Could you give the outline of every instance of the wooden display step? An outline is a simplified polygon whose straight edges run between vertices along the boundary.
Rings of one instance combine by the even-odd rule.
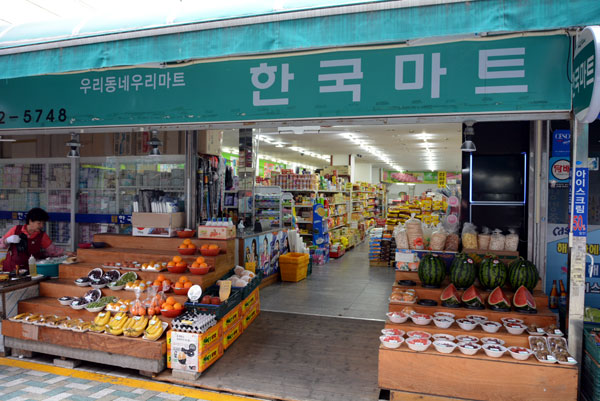
[[[88,249],[77,249],[77,257],[79,261],[89,263],[96,263],[100,266],[108,262],[137,261],[141,263],[154,261],[155,262],[167,262],[172,260],[174,256],[181,256],[186,262],[191,263],[198,257],[202,255],[198,252],[197,254],[188,256],[179,254],[176,250],[168,251],[157,249],[114,248],[105,248],[95,249],[92,248]],[[228,263],[228,257],[226,253],[222,253],[214,257],[203,256],[209,265],[223,264],[233,267],[233,263]]]
[[[146,237],[141,237],[122,234],[104,234],[94,234],[94,241],[107,243],[111,248],[129,248],[138,249],[161,250],[166,251],[169,253],[177,254],[177,247],[182,243],[184,239],[177,237],[166,238]],[[189,238],[198,248],[204,244],[215,244],[226,251],[227,259],[227,263],[233,267],[235,254],[235,238],[227,240],[204,240],[196,238]]]
[[[400,280],[410,280],[414,281],[417,285],[417,287],[421,287],[421,282],[416,271],[402,271],[396,270],[395,273],[395,284]],[[534,292],[538,292],[543,293],[542,284],[541,279],[534,289]],[[447,276],[440,286],[441,290],[451,283],[448,276]],[[512,293],[511,288],[510,290],[506,284],[503,288],[503,291],[510,292]]]
[[[409,289],[414,289],[419,299],[431,299],[439,302],[444,286],[438,289],[434,288],[426,288],[420,285],[414,286],[401,286],[395,283],[392,288]],[[548,305],[548,297],[540,290],[534,290],[532,296],[533,294],[537,306]],[[480,289],[478,290],[485,303],[491,291]],[[503,292],[508,299],[512,302],[514,291],[503,288]],[[461,296],[464,291],[458,290],[458,291]]]
[[[146,370],[154,372],[159,372],[164,369],[164,364],[167,349],[165,337],[155,341],[149,341],[142,338],[134,338],[89,332],[79,333],[68,330],[38,326],[5,320],[2,323],[2,334],[8,339],[14,339],[22,345],[23,349],[27,349],[37,352],[56,354],[52,348],[62,347],[59,350],[76,349],[80,350],[78,359],[98,361],[98,358],[106,357],[104,363],[108,363],[116,355],[113,366],[141,366],[139,370]],[[90,359],[86,359],[86,353],[90,353]],[[122,358],[121,364],[115,359]]]
[[[545,400],[577,401],[578,370],[577,366],[539,363],[533,356],[526,361],[518,361],[506,354],[500,358],[490,358],[481,351],[472,357],[455,350],[452,354],[440,354],[431,346],[427,351],[418,353],[409,349],[404,343],[399,349],[379,348],[379,387],[395,391],[402,391],[422,394],[426,396],[453,397],[462,399],[483,400],[526,400],[530,401]]]
[[[509,333],[502,327],[495,333],[487,333],[479,326],[473,330],[467,331],[462,329],[454,322],[451,327],[445,329],[437,327],[433,322],[425,326],[413,324],[410,318],[407,322],[399,324],[386,321],[385,328],[394,328],[403,330],[407,333],[410,331],[424,331],[433,334],[438,334],[440,333],[449,334],[455,337],[461,335],[468,335],[480,338],[487,337],[494,337],[505,341],[505,347],[514,346],[519,346],[529,348],[529,345],[527,332],[521,335],[513,335]]]
[[[390,303],[389,308],[390,312],[401,311],[407,307],[411,307],[417,312],[433,315],[434,312],[440,311],[453,313],[458,318],[462,318],[472,314],[482,315],[487,317],[491,320],[500,322],[502,317],[509,317],[521,319],[528,324],[535,324],[541,327],[548,326],[552,324],[557,324],[557,315],[547,308],[539,308],[536,314],[521,313],[512,311],[510,312],[503,312],[493,311],[489,309],[477,310],[462,308],[449,308],[441,306],[423,306],[415,303],[411,305]]]
[[[135,271],[139,278],[146,281],[154,281],[160,273],[166,278],[173,282],[177,282],[181,276],[185,275],[192,283],[200,285],[204,290],[212,285],[232,268],[227,265],[223,264],[216,268],[214,272],[210,272],[205,275],[195,275],[188,271],[180,274],[169,273],[168,270],[162,272],[142,271]],[[74,280],[81,277],[85,277],[93,268],[98,268],[99,264],[81,263],[69,265],[59,265],[59,276],[61,279],[68,280],[74,285]],[[106,272],[114,269],[99,267]],[[117,269],[123,274],[128,270]],[[85,288],[92,288],[90,287],[82,287]]]

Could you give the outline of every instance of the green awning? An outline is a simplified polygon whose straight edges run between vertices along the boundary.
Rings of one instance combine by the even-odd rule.
[[[95,19],[87,22],[69,21],[11,27],[0,26],[0,79],[135,65],[175,62],[189,60],[375,44],[396,43],[413,39],[545,30],[600,24],[600,1],[596,0],[464,0],[339,1],[286,1],[274,9],[273,2],[257,1],[246,7],[238,7],[233,11],[217,4],[201,5],[166,22],[165,15],[138,19]]]

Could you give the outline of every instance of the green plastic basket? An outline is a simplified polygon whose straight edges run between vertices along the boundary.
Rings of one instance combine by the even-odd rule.
[[[57,263],[53,264],[36,264],[37,275],[38,273],[47,277],[58,277],[59,273],[59,265],[60,264]]]

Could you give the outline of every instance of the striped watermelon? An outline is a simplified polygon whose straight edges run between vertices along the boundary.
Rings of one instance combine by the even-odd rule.
[[[479,280],[481,285],[486,289],[492,290],[497,287],[501,287],[505,284],[507,277],[507,271],[505,265],[493,255],[487,255],[481,263],[479,271]]]
[[[500,287],[496,287],[489,295],[487,301],[492,309],[510,309],[511,303],[509,299],[505,295]]]
[[[508,280],[513,290],[515,290],[522,286],[526,287],[529,291],[533,291],[539,279],[539,274],[537,269],[535,265],[529,261],[522,258],[520,258],[513,266],[508,277]]]
[[[535,299],[529,290],[524,286],[520,286],[516,291],[513,297],[513,303],[516,309],[520,310],[529,311],[536,311],[536,304]]]
[[[525,260],[523,257],[519,256],[510,262],[507,267],[508,275],[509,278],[510,276],[513,271],[521,262]]]
[[[435,254],[429,253],[424,255],[419,263],[418,270],[418,276],[423,286],[439,288],[440,284],[444,281],[446,274],[446,267],[444,261]]]
[[[460,258],[458,262],[454,261],[451,267],[450,276],[450,281],[458,288],[463,289],[467,288],[473,284],[476,278],[477,274],[476,268],[474,263],[472,259],[468,257]]]
[[[468,257],[465,253],[461,252],[456,254],[451,264],[450,269],[450,273],[452,272],[454,268],[458,265],[464,260],[468,258]]]

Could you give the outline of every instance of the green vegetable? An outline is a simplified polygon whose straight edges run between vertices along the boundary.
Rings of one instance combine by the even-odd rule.
[[[119,280],[115,282],[113,286],[118,286],[125,285],[129,282],[133,282],[137,279],[137,275],[133,272],[128,272],[121,276]]]
[[[86,305],[86,308],[90,308],[103,307],[109,304],[109,303],[113,303],[117,301],[117,297],[113,296],[106,296],[108,297],[103,297],[98,300],[98,301],[90,303]]]

